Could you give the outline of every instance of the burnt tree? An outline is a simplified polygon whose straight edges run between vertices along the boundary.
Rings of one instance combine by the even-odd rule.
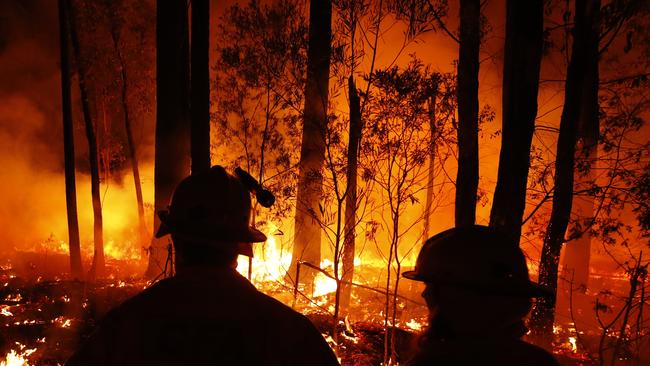
[[[100,194],[100,189],[99,166],[97,141],[90,107],[89,92],[86,80],[87,72],[87,60],[83,59],[78,35],[75,23],[75,14],[71,11],[69,16],[71,41],[78,72],[78,79],[81,97],[82,109],[88,146],[88,155],[91,178],[91,191],[94,223],[93,230],[94,252],[92,266],[88,278],[92,280],[98,277],[103,277],[105,269],[105,260],[103,242],[103,225],[102,204]]]
[[[211,165],[210,154],[210,104],[209,51],[209,21],[210,13],[209,0],[192,0],[191,5],[191,109],[191,168],[192,174],[209,169]]]
[[[479,175],[478,156],[478,85],[480,34],[480,0],[460,0],[460,23],[459,54],[457,78],[458,118],[458,168],[456,184],[455,220],[456,226],[467,226],[475,224],[475,215]]]
[[[305,89],[304,113],[297,194],[296,211],[294,229],[294,242],[291,274],[295,273],[297,261],[306,261],[316,265],[320,265],[321,247],[321,231],[319,222],[321,216],[320,201],[322,194],[322,170],[325,159],[325,137],[327,122],[328,95],[331,46],[331,27],[332,7],[331,0],[310,0],[310,11],[309,36],[307,58],[307,75]],[[309,283],[313,280],[314,271],[309,271],[304,282]]]
[[[61,92],[63,131],[65,182],[66,200],[68,233],[69,237],[68,241],[70,257],[70,269],[73,278],[82,279],[82,265],[80,247],[79,228],[77,210],[76,190],[75,167],[75,155],[73,125],[72,114],[71,85],[70,80],[71,76],[70,67],[68,38],[70,33],[69,14],[70,7],[69,0],[58,0],[59,20]]]
[[[530,162],[530,152],[537,111],[537,101],[543,41],[543,0],[520,1],[510,0],[507,3],[502,105],[503,112],[502,137],[497,180],[490,217],[490,226],[500,228],[518,242],[521,234],[522,217],[525,207],[527,181]]]
[[[188,5],[186,0],[168,0],[157,2],[156,26],[156,75],[157,91],[154,187],[155,212],[154,217],[154,234],[161,223],[156,213],[166,208],[175,187],[190,171],[189,54],[188,13]],[[150,248],[147,276],[156,276],[166,269],[166,261],[168,254],[168,240],[154,240]]]
[[[598,32],[597,24],[597,17],[600,4],[598,0],[576,0],[576,7],[573,32],[573,42],[570,61],[568,66],[565,87],[565,98],[560,123],[560,128],[557,146],[554,181],[553,199],[551,215],[544,238],[539,268],[539,283],[551,289],[555,295],[557,291],[558,267],[561,248],[565,240],[565,235],[569,222],[572,208],[574,179],[574,160],[577,130],[583,96],[583,86],[586,75],[587,65],[587,44],[591,33]],[[534,334],[551,335],[554,321],[556,300],[554,296],[540,299],[535,303],[530,324]]]

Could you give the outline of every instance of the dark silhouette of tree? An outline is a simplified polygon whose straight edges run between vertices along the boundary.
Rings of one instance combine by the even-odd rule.
[[[490,225],[501,229],[519,242],[523,215],[526,201],[527,180],[530,163],[530,153],[536,115],[540,68],[543,43],[543,0],[520,1],[510,0],[507,2],[505,50],[503,80],[503,117],[502,137],[497,180],[490,217]]]
[[[593,195],[581,195],[575,193],[587,189],[595,180],[598,161],[598,141],[600,128],[599,115],[599,30],[598,13],[595,17],[594,30],[585,35],[585,51],[587,55],[584,66],[586,70],[583,80],[582,97],[576,134],[577,141],[576,162],[576,181],[574,185],[574,210],[578,219],[569,230],[575,233],[575,238],[567,243],[565,251],[564,264],[563,268],[567,272],[565,277],[572,279],[573,286],[585,291],[588,285],[592,235],[588,229],[594,222],[595,200]],[[600,6],[599,1],[597,5],[596,12]]]
[[[480,33],[480,0],[460,0],[460,22],[459,55],[457,77],[458,113],[458,167],[456,185],[455,218],[455,226],[468,226],[475,224],[475,216],[479,176],[478,155],[478,115],[479,111],[478,88]]]
[[[99,166],[97,141],[90,107],[88,87],[86,83],[88,60],[83,59],[80,47],[78,32],[75,23],[75,14],[71,10],[70,23],[70,31],[73,50],[78,71],[78,77],[85,128],[88,145],[89,161],[91,177],[91,191],[94,222],[93,229],[94,250],[93,261],[89,275],[89,279],[93,280],[104,275],[105,267],[105,259],[103,243],[103,227],[102,204],[100,194],[100,189]]]
[[[191,0],[191,6],[192,23],[191,39],[191,170],[193,174],[197,172],[209,169],[211,165],[210,152],[210,88],[209,65],[209,23],[210,11],[209,0]]]
[[[69,238],[68,242],[70,257],[70,268],[73,278],[81,279],[83,275],[80,247],[79,228],[77,210],[75,168],[75,157],[70,78],[71,78],[68,40],[70,32],[69,14],[70,8],[69,0],[58,0],[59,20],[61,91],[64,149],[66,200],[68,231]]]
[[[568,67],[565,85],[565,96],[563,109],[561,117],[555,165],[555,169],[552,210],[550,219],[545,233],[539,268],[539,283],[557,293],[558,267],[561,247],[565,240],[565,236],[571,213],[573,198],[575,149],[578,125],[580,116],[581,104],[584,100],[583,93],[583,86],[587,71],[586,63],[590,33],[594,32],[598,33],[598,24],[597,20],[600,5],[598,0],[576,0],[576,7],[573,34],[573,42],[570,61]],[[531,328],[535,334],[551,335],[555,312],[555,297],[539,298],[535,304],[531,320]]]
[[[305,103],[297,194],[296,211],[294,230],[294,246],[292,260],[292,268],[296,267],[297,261],[306,261],[319,266],[321,256],[320,239],[321,231],[319,223],[321,214],[320,201],[322,194],[322,170],[325,159],[325,136],[328,118],[327,114],[331,45],[331,28],[332,6],[331,0],[310,0],[309,39],[307,57],[307,75],[305,89]],[[314,272],[310,270],[306,275],[300,277],[309,285],[313,280]]]
[[[354,276],[354,262],[356,242],[356,235],[355,230],[357,226],[358,191],[357,186],[359,149],[362,131],[361,108],[361,103],[352,72],[348,80],[349,106],[349,136],[347,156],[348,161],[346,173],[345,211],[344,232],[344,238],[342,250],[342,286],[340,290],[341,308],[345,314],[347,311],[350,303],[352,286],[351,286]]]
[[[137,151],[137,147],[134,140],[130,109],[128,100],[129,92],[129,76],[126,61],[122,51],[120,43],[122,23],[118,15],[118,7],[122,3],[110,0],[105,3],[106,8],[109,19],[109,28],[118,63],[118,67],[120,74],[120,100],[123,112],[125,132],[127,140],[128,156],[131,166],[136,196],[139,225],[139,242],[143,244],[148,236],[146,230],[146,223],[144,206]]]
[[[186,0],[167,0],[157,2],[156,67],[157,96],[155,165],[154,184],[155,188],[154,234],[161,222],[155,213],[166,208],[175,187],[190,171],[189,63],[188,5]],[[150,248],[147,276],[159,275],[164,269],[168,252],[168,243],[163,240],[154,240]]]

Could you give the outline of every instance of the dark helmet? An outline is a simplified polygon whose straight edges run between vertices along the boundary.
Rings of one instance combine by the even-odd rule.
[[[251,201],[249,190],[239,178],[227,173],[223,166],[214,166],[207,171],[189,176],[182,180],[174,191],[169,209],[158,212],[161,222],[160,228],[156,234],[157,238],[170,234],[196,244],[211,245],[240,244],[235,250],[240,254],[252,256],[252,249],[249,243],[266,241],[266,235],[250,225]]]
[[[455,286],[474,290],[488,294],[530,297],[549,296],[549,290],[531,281],[530,281],[525,257],[518,245],[504,234],[494,228],[483,226],[475,225],[470,227],[454,228],[442,232],[427,240],[419,253],[414,270],[403,273],[404,278],[430,283]]]

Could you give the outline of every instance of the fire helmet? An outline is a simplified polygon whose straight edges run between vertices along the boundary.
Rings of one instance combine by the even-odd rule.
[[[221,166],[214,166],[207,171],[189,176],[182,180],[175,189],[168,209],[157,212],[162,224],[156,234],[157,239],[170,233],[191,243],[203,245],[236,245],[235,250],[240,254],[252,256],[252,248],[249,243],[262,242],[266,241],[266,235],[250,225],[251,205],[251,199],[248,187],[237,177],[230,174]]]
[[[516,243],[498,230],[487,226],[474,225],[469,227],[453,228],[442,232],[428,239],[423,246],[417,258],[415,269],[402,273],[405,278],[434,284],[455,286],[468,289],[487,294],[533,298],[547,296],[551,293],[545,288],[536,283],[530,281],[526,260],[522,251]]]

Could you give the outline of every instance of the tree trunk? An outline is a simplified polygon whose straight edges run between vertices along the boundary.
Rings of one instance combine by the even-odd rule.
[[[320,226],[322,214],[319,206],[322,194],[322,169],[325,157],[325,137],[327,125],[328,94],[331,45],[331,25],[332,7],[331,0],[310,0],[310,15],[307,74],[305,89],[305,95],[304,118],[297,194],[293,256],[292,265],[289,275],[295,274],[296,263],[301,260],[310,262],[315,265],[320,265],[321,246],[320,242],[321,230]],[[301,282],[311,285],[315,274],[314,270],[309,270]]]
[[[64,148],[65,184],[68,231],[69,236],[68,241],[70,257],[70,268],[72,277],[76,279],[82,279],[83,275],[81,257],[76,195],[75,162],[74,135],[73,130],[72,109],[70,75],[70,65],[68,39],[70,31],[69,16],[70,5],[68,0],[59,0],[58,5],[59,15],[61,83],[63,132]]]
[[[119,30],[117,29],[116,14],[111,14],[111,36],[118,60],[121,74],[121,102],[123,110],[124,123],[127,140],[128,154],[131,164],[137,203],[139,230],[139,242],[144,243],[147,237],[145,213],[144,212],[144,205],[137,153],[137,148],[134,141],[129,110],[128,97],[128,75],[125,61],[119,45]]]
[[[355,232],[357,216],[357,198],[358,155],[362,129],[361,112],[360,100],[353,76],[351,75],[348,80],[350,109],[350,120],[348,149],[347,186],[346,191],[344,236],[343,253],[343,267],[341,297],[340,303],[342,311],[345,315],[349,308],[351,297],[352,287],[349,283],[353,282],[354,272],[355,242],[356,236]]]
[[[502,138],[497,181],[490,217],[490,226],[499,228],[512,237],[518,244],[521,233],[522,217],[525,209],[527,181],[530,162],[530,151],[537,110],[537,101],[543,41],[543,0],[529,0],[525,1],[509,0],[507,4],[502,106],[503,106]]]
[[[597,168],[598,155],[599,115],[598,89],[599,85],[598,53],[599,47],[598,32],[592,31],[585,38],[587,56],[585,62],[586,73],[583,84],[583,91],[577,138],[579,143],[577,155],[588,162],[589,168],[587,173],[578,177],[574,190],[587,189],[596,178],[595,172]],[[586,218],[586,222],[581,229],[584,235],[566,244],[564,269],[566,272],[565,277],[573,280],[573,287],[584,291],[588,287],[591,244],[591,238],[588,228],[593,223],[594,207],[594,198],[591,194],[581,197],[575,197],[574,202],[578,216]],[[594,23],[593,27],[597,30],[598,25]],[[598,14],[594,21],[598,21]]]
[[[210,125],[209,50],[209,19],[210,15],[209,0],[192,0],[191,43],[191,168],[192,174],[209,169],[211,165],[210,154]]]
[[[430,237],[431,209],[433,205],[434,191],[435,166],[436,148],[437,129],[436,128],[436,95],[435,93],[429,98],[428,109],[429,114],[430,136],[429,165],[428,170],[427,185],[425,205],[423,217],[424,218],[423,241],[425,241]]]
[[[188,175],[190,168],[189,54],[188,15],[188,5],[186,0],[167,0],[157,2],[157,26],[156,35],[157,53],[156,60],[157,86],[155,170],[154,179],[155,193],[154,234],[160,225],[157,212],[167,207],[174,189],[179,182]],[[153,241],[150,249],[147,277],[155,277],[163,272],[168,254],[168,240],[164,238]]]
[[[94,238],[94,252],[93,261],[89,276],[91,280],[104,276],[105,267],[105,263],[103,243],[103,223],[100,188],[98,151],[94,125],[93,124],[89,102],[89,95],[86,82],[86,62],[82,59],[78,34],[75,24],[75,15],[71,10],[70,23],[70,31],[73,51],[78,70],[78,76],[85,127],[88,144],[89,161],[91,177],[91,189],[94,224],[93,236]]]
[[[459,119],[458,128],[458,167],[456,187],[455,222],[457,226],[466,226],[475,224],[475,213],[479,174],[478,159],[478,84],[480,33],[480,0],[460,0],[460,38],[457,80],[458,115]]]
[[[575,26],[573,30],[573,42],[571,58],[568,68],[565,86],[565,99],[560,124],[555,167],[555,182],[551,215],[544,239],[539,270],[539,283],[549,288],[555,294],[557,290],[558,267],[560,253],[569,221],[572,207],[574,178],[574,159],[577,128],[581,110],[580,105],[584,100],[582,91],[587,67],[586,45],[590,32],[597,31],[597,16],[600,4],[598,0],[576,0]],[[540,298],[535,304],[531,320],[531,327],[534,334],[551,336],[555,313],[555,296],[547,298]]]

